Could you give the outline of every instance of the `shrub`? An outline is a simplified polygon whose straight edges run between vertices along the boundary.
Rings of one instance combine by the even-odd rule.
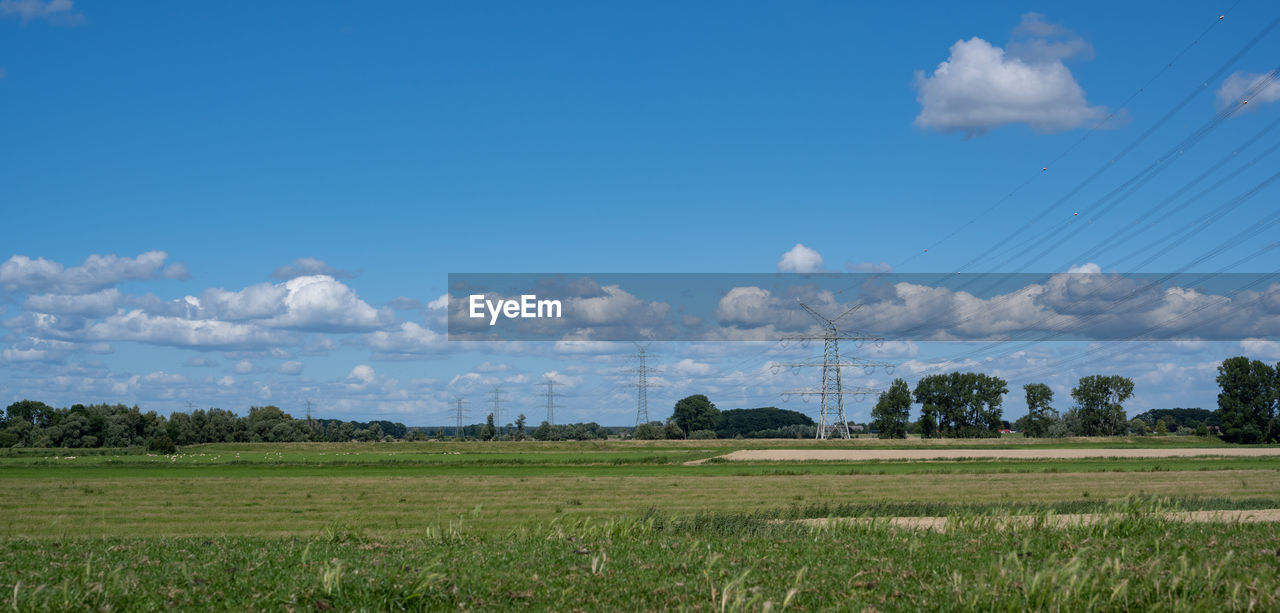
[[[694,440],[708,440],[717,438],[715,431],[706,429],[701,430],[696,430],[690,433],[689,439]]]
[[[167,435],[162,435],[151,440],[148,446],[148,450],[155,453],[164,454],[173,454],[177,452],[177,447],[172,439]]]

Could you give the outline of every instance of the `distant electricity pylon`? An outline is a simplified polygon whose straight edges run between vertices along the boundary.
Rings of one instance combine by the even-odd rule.
[[[660,386],[649,382],[649,376],[660,374],[660,371],[649,368],[646,360],[654,355],[647,353],[648,344],[642,345],[635,343],[638,350],[634,357],[638,358],[638,365],[634,371],[637,377],[636,383],[632,384],[637,390],[637,403],[636,426],[649,422],[647,399],[648,388]]]
[[[495,428],[498,432],[502,431],[501,407],[502,393],[501,386],[494,385],[491,392],[493,404],[493,415],[495,422]]]
[[[850,438],[844,403],[844,395],[862,395],[876,393],[875,389],[862,387],[846,388],[842,382],[841,371],[846,368],[860,367],[866,369],[881,367],[890,368],[891,364],[855,359],[841,360],[839,349],[839,340],[868,341],[882,341],[877,337],[855,333],[843,333],[837,327],[837,323],[860,308],[861,304],[856,305],[833,319],[828,319],[804,303],[798,304],[824,327],[821,336],[801,336],[786,337],[782,340],[821,340],[824,344],[824,353],[821,365],[814,361],[777,365],[794,368],[822,366],[821,386],[818,390],[810,389],[795,390],[787,394],[803,396],[820,395],[820,406],[819,421],[816,439],[828,439],[833,428],[845,439]]]
[[[455,412],[456,420],[456,424],[455,437],[461,438],[464,425],[464,416],[465,414],[464,405],[467,401],[463,398],[455,395],[456,408]]]
[[[554,390],[555,382],[552,378],[547,377],[543,384],[547,386],[546,396],[547,422],[551,425],[555,425],[555,419],[554,410],[556,406],[555,399],[556,394]]]

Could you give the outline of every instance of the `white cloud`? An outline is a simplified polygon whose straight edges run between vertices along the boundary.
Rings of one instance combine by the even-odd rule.
[[[26,298],[23,306],[24,310],[33,312],[57,314],[78,315],[89,317],[101,317],[114,313],[123,296],[115,287],[84,294],[47,294],[31,295]]]
[[[213,367],[217,366],[218,362],[203,356],[198,356],[190,359],[185,362],[185,366],[196,367]]]
[[[568,387],[572,387],[580,385],[584,382],[583,376],[571,375],[552,370],[543,374],[543,379],[552,381],[557,385]]]
[[[484,373],[501,372],[506,372],[512,370],[511,364],[501,363],[496,364],[488,361],[486,361],[476,366],[473,370],[476,372]]]
[[[1101,268],[1098,264],[1090,262],[1082,265],[1073,266],[1069,267],[1068,272],[1070,274],[1101,274]]]
[[[380,360],[397,360],[421,358],[433,354],[441,353],[448,343],[445,335],[440,334],[413,322],[404,322],[392,330],[381,330],[363,335],[358,342],[371,348],[374,352],[372,358]]]
[[[182,301],[175,301],[183,312],[193,318],[240,322],[253,321],[265,327],[315,331],[348,332],[372,330],[386,326],[395,319],[390,309],[376,309],[360,299],[354,290],[329,275],[301,276],[279,284],[264,283],[250,286],[238,291],[229,291],[218,288],[208,289],[199,297],[188,296]]]
[[[822,270],[823,258],[817,251],[798,243],[783,255],[776,265],[779,272],[806,273],[818,272]]]
[[[765,325],[775,320],[776,312],[781,303],[773,298],[772,293],[768,290],[752,286],[733,288],[720,298],[715,313],[716,319],[723,324],[730,325],[740,324],[751,325]]]
[[[699,362],[685,357],[667,368],[667,371],[674,376],[701,377],[709,375],[714,372],[713,366],[704,362]]]
[[[110,255],[91,255],[79,266],[64,268],[61,264],[42,258],[33,259],[22,255],[14,255],[0,265],[0,286],[11,291],[42,292],[61,294],[80,294],[101,290],[129,280],[145,280],[161,278],[181,278],[187,274],[185,265],[176,264],[164,268],[168,255],[162,251],[150,251],[133,258]]]
[[[354,273],[337,269],[318,259],[312,258],[297,258],[291,264],[279,267],[272,273],[271,277],[280,280],[287,280],[302,276],[323,275],[341,279],[347,279],[355,277]]]
[[[0,362],[10,363],[35,362],[57,363],[76,353],[91,353],[102,354],[111,353],[112,349],[107,343],[95,343],[87,344],[51,339],[32,337],[27,337],[18,340],[0,352]]]
[[[337,349],[337,345],[330,337],[324,336],[316,339],[305,346],[301,352],[305,355],[327,355],[328,353]]]
[[[1048,23],[1044,15],[1032,12],[1022,15],[1021,22],[1013,31],[1006,49],[1007,55],[1032,63],[1060,60],[1075,57],[1087,60],[1093,58],[1093,46],[1071,30],[1060,25]]]
[[[43,19],[59,25],[77,25],[84,22],[83,14],[74,8],[73,0],[0,0],[0,16],[16,16],[24,23],[37,19]]]
[[[890,273],[894,270],[887,262],[861,262],[857,263],[851,262],[846,263],[845,267],[848,272],[853,273]]]
[[[300,277],[284,282],[287,293],[283,299],[285,312],[269,321],[267,325],[304,330],[341,331],[362,331],[384,327],[395,319],[389,310],[377,310],[360,299],[353,290],[331,277],[322,275]]]
[[[1241,348],[1245,355],[1253,359],[1275,360],[1280,359],[1280,342],[1270,340],[1254,338],[1241,340],[1240,344]]]
[[[345,387],[350,391],[363,391],[374,383],[376,379],[376,375],[374,369],[367,365],[362,364],[354,367],[345,379]]]
[[[914,77],[918,103],[923,107],[913,123],[922,128],[976,135],[1003,125],[1022,123],[1041,133],[1058,132],[1076,127],[1086,122],[1100,120],[1109,115],[1106,107],[1088,106],[1084,92],[1061,60],[1072,55],[1084,55],[1089,45],[1073,35],[1062,40],[1065,29],[1045,23],[1040,15],[1028,14],[1016,31],[1009,53],[978,37],[956,42],[951,48],[949,58],[938,66],[930,76],[919,70]],[[1058,33],[1054,38],[1044,36],[1047,30]]]
[[[301,361],[294,360],[283,362],[276,371],[281,374],[290,375],[297,375],[301,373],[303,369],[303,365]]]
[[[1255,110],[1262,105],[1280,100],[1280,83],[1269,74],[1260,74],[1240,72],[1236,72],[1226,78],[1216,92],[1217,104],[1220,110],[1240,103],[1247,97],[1248,104],[1244,106],[1242,110]]]
[[[55,318],[48,316],[36,321],[34,328],[48,336],[94,341],[131,341],[168,346],[225,349],[247,349],[292,344],[294,339],[286,332],[266,329],[255,325],[213,320],[203,320],[166,316],[152,316],[138,309],[110,316],[73,332],[57,330]]]
[[[247,360],[241,360],[233,366],[233,371],[238,374],[247,374],[253,372],[254,367],[251,361]]]

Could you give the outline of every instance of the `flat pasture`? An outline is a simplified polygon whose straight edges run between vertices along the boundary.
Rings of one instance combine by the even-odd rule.
[[[128,450],[17,449],[0,453],[0,601],[15,610],[69,610],[191,608],[282,610],[619,609],[761,610],[832,608],[893,610],[1154,608],[1174,610],[1280,608],[1280,522],[1280,448],[1230,446],[1192,436],[1147,439],[822,441],[699,441],[524,443],[223,444],[192,446],[166,456]],[[945,524],[945,533],[919,530]]]

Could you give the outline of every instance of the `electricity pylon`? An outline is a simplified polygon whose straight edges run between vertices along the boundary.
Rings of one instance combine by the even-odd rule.
[[[553,425],[555,424],[554,410],[556,406],[555,401],[556,394],[554,390],[555,382],[552,378],[547,377],[543,384],[547,386],[546,398],[547,420],[548,424]]]
[[[502,394],[501,386],[496,385],[492,388],[493,404],[493,415],[495,422],[495,429],[498,433],[502,432],[501,406]]]
[[[643,346],[635,342],[638,352],[634,355],[638,360],[638,366],[634,371],[637,376],[636,383],[631,385],[637,389],[637,403],[636,426],[649,422],[647,403],[647,393],[649,388],[660,386],[649,382],[648,376],[660,374],[660,371],[649,368],[646,360],[654,355],[647,353],[648,343]]]
[[[866,369],[881,367],[890,368],[891,364],[852,358],[842,361],[839,350],[839,340],[866,341],[882,341],[879,337],[856,333],[840,332],[837,323],[860,308],[861,304],[856,305],[833,319],[828,319],[804,303],[797,303],[823,326],[822,336],[785,336],[783,340],[821,340],[824,344],[823,360],[820,364],[815,361],[782,364],[778,367],[822,367],[821,387],[817,389],[804,389],[787,392],[792,395],[807,396],[816,395],[820,397],[819,420],[816,439],[830,438],[830,432],[833,428],[845,439],[850,438],[843,398],[847,395],[860,396],[877,392],[875,389],[863,387],[847,388],[843,385],[841,371],[846,368],[860,367]]]
[[[467,401],[463,398],[455,395],[456,407],[456,423],[455,438],[461,438],[464,425],[464,416],[465,414],[464,405]]]

